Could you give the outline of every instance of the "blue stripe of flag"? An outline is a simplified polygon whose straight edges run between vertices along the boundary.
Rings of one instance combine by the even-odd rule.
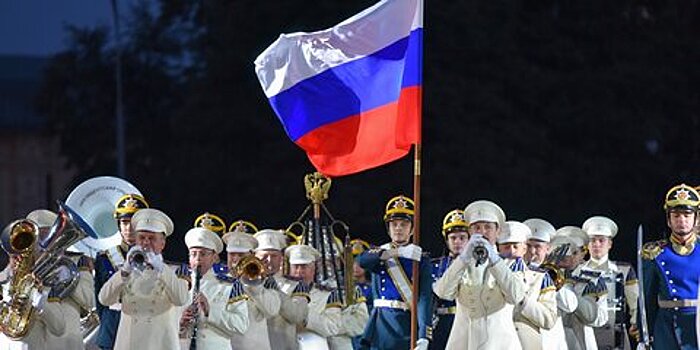
[[[290,138],[294,141],[318,127],[397,101],[402,88],[422,85],[422,42],[423,32],[422,28],[417,28],[406,37],[366,57],[337,66],[302,81],[288,89],[270,98],[270,102]]]

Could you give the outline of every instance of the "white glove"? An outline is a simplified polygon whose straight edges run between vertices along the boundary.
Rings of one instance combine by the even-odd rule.
[[[429,340],[425,338],[421,338],[416,341],[416,348],[415,346],[414,350],[427,350],[429,345]]]
[[[32,306],[37,309],[39,310],[43,310],[45,304],[48,298],[49,292],[50,292],[50,288],[46,288],[40,292],[35,290],[34,291],[32,295]]]
[[[482,235],[478,234],[473,234],[470,238],[467,244],[463,247],[462,251],[459,256],[459,257],[462,261],[466,263],[470,263],[473,259],[473,252],[478,240],[482,238]]]
[[[492,265],[495,264],[501,260],[502,260],[496,249],[496,247],[486,240],[487,239],[482,238],[482,242],[485,248],[487,249],[488,253],[488,257]]]
[[[404,246],[398,248],[398,255],[401,257],[416,261],[420,261],[421,260],[422,248],[419,246],[411,244]]]
[[[382,260],[387,260],[391,258],[398,257],[399,255],[398,249],[391,249],[387,250],[384,250],[381,255],[380,258]]]
[[[566,284],[557,292],[557,307],[566,313],[571,313],[575,311],[578,307],[578,299],[575,292],[572,289],[570,285]]]
[[[153,267],[154,270],[158,272],[162,272],[165,266],[162,255],[161,254],[157,254],[149,251],[147,254],[149,264]]]

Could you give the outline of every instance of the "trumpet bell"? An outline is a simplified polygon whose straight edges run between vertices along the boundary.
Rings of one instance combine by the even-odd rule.
[[[141,195],[140,191],[132,184],[120,178],[108,176],[102,176],[89,179],[79,185],[71,192],[66,200],[66,204],[70,207],[92,227],[96,234],[96,238],[88,237],[76,243],[69,250],[83,253],[94,258],[98,252],[119,244],[121,240],[114,214],[115,206],[120,197],[127,194],[136,194]]]
[[[253,255],[247,255],[240,260],[237,265],[235,270],[237,275],[245,285],[256,286],[262,284],[267,274],[267,270],[263,262],[259,259]]]

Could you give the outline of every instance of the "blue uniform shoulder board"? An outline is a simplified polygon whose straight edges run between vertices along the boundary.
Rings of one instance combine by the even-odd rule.
[[[234,279],[232,282],[232,286],[231,291],[229,297],[228,303],[234,303],[243,300],[247,300],[248,296],[245,292],[244,287],[240,279]]]
[[[228,274],[228,267],[226,264],[222,263],[217,263],[213,265],[212,268],[215,274],[220,275],[218,274],[224,275]]]
[[[545,272],[544,275],[540,288],[540,294],[543,294],[550,291],[556,291],[556,287],[553,280],[549,274]]]
[[[277,290],[278,291],[280,290],[279,286],[277,283],[277,282],[273,276],[270,276],[265,280],[263,285],[265,289]]]
[[[190,274],[191,272],[187,263],[179,263],[175,268],[175,273],[177,277],[182,278],[188,280],[190,279]]]
[[[90,257],[83,255],[81,255],[78,260],[77,265],[79,271],[91,271],[92,269],[93,264]]]
[[[522,272],[525,270],[525,266],[524,262],[522,258],[517,258],[511,263],[510,267],[511,271],[516,272]]]
[[[668,240],[658,240],[660,241],[649,242],[643,245],[641,254],[643,259],[648,260],[653,260],[660,254],[662,249],[668,244]]]
[[[217,274],[215,275],[218,280],[227,283],[234,283],[234,282],[236,279],[228,275],[222,274]]]
[[[300,296],[305,297],[309,302],[310,300],[310,294],[309,296],[310,290],[310,285],[307,284],[302,281],[298,281],[296,286],[292,293],[292,296]]]
[[[596,300],[600,297],[607,294],[607,286],[603,278],[598,278],[597,282],[589,281],[586,285],[584,289],[582,294],[585,296],[590,296],[596,299]]]
[[[378,248],[373,248],[366,251],[364,252],[367,253],[374,254],[378,254],[382,252],[383,250],[382,248],[376,247]]]
[[[627,263],[618,263],[619,266],[623,266],[628,267],[627,271],[627,275],[625,277],[625,283],[626,285],[638,283],[638,281],[634,267]]]
[[[57,290],[51,289],[53,290],[50,290],[47,298],[47,302],[62,302],[60,301],[64,300],[57,295]]]
[[[342,306],[342,301],[340,293],[341,292],[337,289],[333,289],[329,294],[326,303],[326,308],[331,308],[336,307],[341,308]]]

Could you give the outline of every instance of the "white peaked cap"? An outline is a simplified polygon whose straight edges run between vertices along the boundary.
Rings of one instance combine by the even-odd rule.
[[[287,244],[286,241],[286,236],[284,231],[278,230],[268,229],[264,229],[257,232],[254,236],[259,244],[255,249],[255,251],[266,250],[276,250],[283,251]]]
[[[529,227],[531,231],[531,235],[527,239],[532,239],[544,242],[550,242],[555,234],[556,230],[552,224],[545,220],[537,218],[533,218],[524,221],[523,223]]]
[[[588,245],[589,239],[588,235],[580,228],[575,226],[564,226],[566,227],[559,228],[556,232],[555,238],[560,237],[567,237],[572,239],[576,246],[580,248]]]
[[[224,234],[222,238],[226,245],[226,251],[234,253],[243,253],[252,251],[258,247],[258,240],[252,235],[248,233],[238,231],[235,231]]]
[[[531,232],[530,228],[526,225],[520,222],[514,221],[506,221],[502,229],[498,239],[497,243],[501,244],[508,243],[524,243],[527,239]]]
[[[471,224],[478,222],[488,222],[497,223],[501,228],[505,222],[505,213],[498,205],[493,202],[486,200],[479,200],[469,204],[464,211],[464,219]]]
[[[158,232],[163,233],[166,237],[172,234],[174,230],[174,225],[171,219],[164,213],[157,209],[149,208],[145,208],[137,211],[132,217],[131,221],[134,231],[141,231]]]
[[[311,263],[315,261],[320,257],[320,253],[314,248],[308,245],[292,245],[285,251],[285,255],[288,257],[290,265],[302,265]]]
[[[52,211],[45,209],[38,209],[29,213],[25,218],[34,222],[41,228],[51,227],[54,223],[58,216],[57,214]]]
[[[618,227],[614,221],[606,217],[602,216],[595,216],[586,220],[583,224],[582,229],[586,232],[588,236],[605,236],[611,238],[611,239],[615,237],[618,231]]]
[[[217,234],[210,230],[202,227],[196,227],[196,228],[189,229],[185,235],[185,243],[188,249],[197,247],[210,249],[214,251],[218,254],[223,250],[223,244],[221,240]]]

